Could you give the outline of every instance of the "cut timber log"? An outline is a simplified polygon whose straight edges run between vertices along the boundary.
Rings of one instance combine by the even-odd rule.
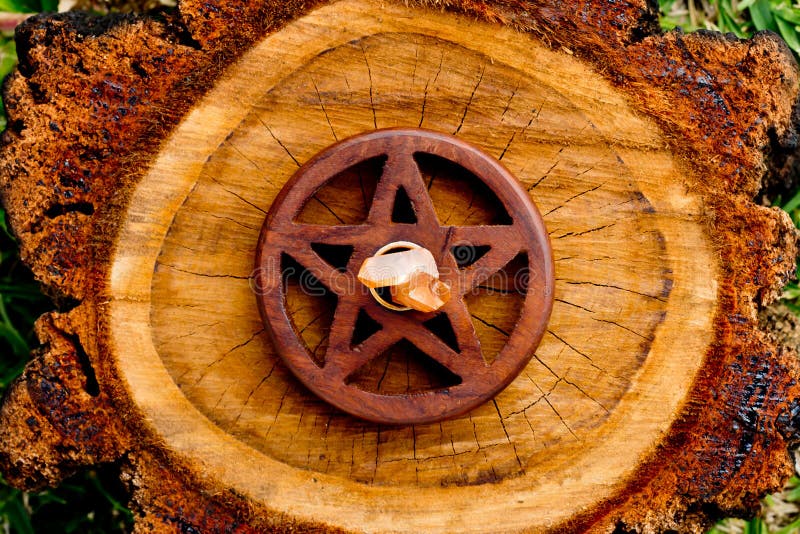
[[[526,2],[342,0],[337,2],[186,0],[167,19],[131,18],[94,19],[80,14],[33,17],[17,33],[20,67],[5,84],[9,124],[0,158],[1,193],[25,260],[65,309],[38,321],[42,347],[9,392],[0,413],[0,467],[6,480],[29,490],[57,482],[80,467],[118,460],[132,492],[138,531],[561,531],[700,531],[716,514],[754,510],[761,495],[780,487],[793,469],[786,449],[800,434],[800,372],[795,355],[758,324],[758,311],[775,299],[794,270],[796,239],[791,221],[779,210],[752,203],[765,178],[797,143],[798,73],[787,47],[768,33],[743,42],[714,34],[658,33],[656,2],[587,0]],[[549,232],[555,268],[554,308],[540,344],[522,373],[495,397],[463,415],[435,423],[381,426],[341,413],[305,389],[282,362],[257,307],[252,283],[259,233],[273,201],[300,166],[338,140],[388,127],[421,128],[459,137],[499,160],[529,194]],[[479,179],[436,159],[417,158],[439,222],[456,227],[494,224],[504,214]],[[526,273],[509,262],[502,276],[463,296],[486,362],[498,357],[517,324],[521,300],[516,284]],[[448,377],[411,343],[401,342],[348,378],[349,385],[394,396],[445,385]],[[366,218],[380,166],[368,161],[341,174],[316,192],[297,220],[322,225],[353,225]],[[288,279],[285,291],[290,320],[313,360],[325,352],[336,299]],[[487,251],[465,242],[452,250],[455,262],[468,263]],[[397,224],[414,223],[399,209]]]

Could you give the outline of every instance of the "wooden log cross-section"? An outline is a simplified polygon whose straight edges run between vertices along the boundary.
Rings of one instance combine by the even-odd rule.
[[[5,397],[0,416],[0,469],[8,482],[28,490],[54,484],[82,467],[112,462],[120,466],[140,532],[445,532],[700,531],[721,514],[754,512],[762,495],[779,488],[793,470],[787,449],[800,437],[800,373],[795,352],[780,345],[756,317],[794,273],[796,233],[785,213],[752,202],[766,181],[786,176],[797,142],[798,75],[789,50],[771,33],[743,41],[713,33],[659,32],[656,2],[583,0],[185,1],[166,15],[100,18],[77,13],[32,17],[17,32],[20,66],[4,86],[9,123],[0,155],[2,198],[25,259],[60,307],[36,324],[42,345]],[[395,242],[417,244],[437,261],[432,273],[450,293],[439,311],[393,311],[381,306],[355,277],[363,261]]]

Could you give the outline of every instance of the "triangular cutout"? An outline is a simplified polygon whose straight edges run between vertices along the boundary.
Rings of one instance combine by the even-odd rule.
[[[414,207],[405,189],[401,186],[397,189],[392,212],[391,221],[395,223],[408,224],[413,224],[417,223],[417,219]]]
[[[295,218],[295,222],[309,224],[341,225],[346,224],[361,224],[365,222],[371,205],[378,181],[383,171],[383,167],[387,160],[387,156],[378,156],[359,163],[339,173],[323,184],[313,196],[309,198]]]
[[[365,310],[360,309],[357,318],[353,331],[353,335],[351,341],[351,348],[358,346],[377,332],[382,329],[382,325],[370,317]]]
[[[354,247],[350,245],[335,245],[320,243],[311,243],[312,250],[322,259],[340,272],[345,272],[349,261],[353,253]]]
[[[494,191],[481,179],[464,167],[437,155],[419,152],[414,154],[414,158],[417,163],[427,187],[439,220],[446,221],[451,225],[467,226],[478,225],[510,225],[513,221],[507,210]]]
[[[458,344],[458,340],[448,316],[446,313],[441,313],[422,323],[424,326],[438,337],[447,345],[456,352],[460,352],[460,348]]]
[[[491,245],[481,245],[477,246],[471,245],[458,245],[451,248],[451,251],[456,261],[457,265],[460,269],[464,269],[470,266],[479,260],[491,250]]]
[[[461,383],[462,379],[418,349],[415,345],[405,340],[401,340],[379,356],[363,366],[346,378],[346,384],[355,386],[362,390],[382,395],[407,395],[452,387]]]
[[[528,290],[530,272],[527,253],[519,254],[500,270],[491,276],[479,286],[465,295],[465,301],[472,317],[473,325],[479,340],[484,360],[491,365],[505,347],[519,320]]]
[[[338,300],[335,294],[331,291],[293,258],[284,252],[281,256],[281,269],[286,312],[296,334],[303,344],[311,360],[318,366],[323,368],[325,355],[328,346],[329,336],[334,314]]]
[[[529,259],[526,252],[521,252],[500,269],[494,273],[481,283],[479,287],[495,293],[506,294],[517,294],[523,297],[527,294],[529,281],[532,272],[529,265]]]

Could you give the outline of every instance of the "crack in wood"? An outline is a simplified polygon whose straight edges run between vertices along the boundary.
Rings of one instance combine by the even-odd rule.
[[[529,192],[539,186],[550,174],[556,167],[560,162],[557,158],[557,161],[547,170],[545,174],[541,176],[538,180],[528,187],[527,190]],[[562,147],[558,152],[557,157],[564,151],[566,147]]]
[[[312,76],[310,80],[315,90],[318,100],[321,109],[335,141],[338,142],[338,137],[334,129],[322,99],[320,92],[316,83]]]
[[[328,438],[331,424],[335,415],[329,411],[327,419],[325,423],[323,437],[322,437],[325,455],[327,462],[323,472],[327,472],[326,473],[330,471],[331,457],[329,451],[329,447]]]
[[[573,387],[585,396],[600,406],[605,412],[610,413],[608,409],[605,406],[583,390],[578,384],[571,381],[566,378],[571,368],[567,369],[563,376],[559,375],[538,356],[539,355],[534,354],[534,358],[552,374],[557,380],[545,396],[548,396],[561,381]],[[534,385],[538,386],[534,381]]]
[[[369,90],[370,102],[372,111],[374,128],[378,129],[377,121],[377,117],[376,110],[374,102],[374,86],[371,67],[364,47],[362,43],[361,48],[364,60],[367,70],[369,82]]]
[[[470,95],[461,118],[458,126],[452,135],[457,135],[461,130],[463,126],[470,107],[474,99],[474,97],[483,80],[487,66],[484,64],[481,71],[479,78]]]
[[[517,134],[523,135],[538,118],[544,106],[547,102],[547,99],[541,103],[538,109],[536,108],[532,109],[531,117],[526,125],[519,130],[513,132],[501,154],[498,158],[498,160],[502,161],[515,139]],[[529,191],[545,178],[543,176],[538,182],[527,189]],[[503,113],[504,115],[510,105],[511,99],[509,99],[506,109]],[[516,94],[516,89],[512,94],[511,98]],[[558,162],[556,162],[550,170],[552,170]],[[561,152],[562,148],[559,152],[559,155]],[[502,123],[502,116],[501,121]]]
[[[259,228],[248,225],[240,221],[234,219],[230,217],[217,215],[209,212],[203,212],[207,215],[211,217],[216,219],[225,220],[242,227],[248,230],[257,231],[259,230]]]
[[[611,324],[629,332],[647,341],[652,342],[655,338],[646,336],[632,329],[618,323],[614,321],[603,319],[593,318],[592,319],[596,321]]]
[[[298,332],[298,334],[303,334],[307,329],[318,321],[326,312],[321,312],[313,318],[302,327]],[[305,307],[299,307],[288,314],[292,318],[305,308],[310,308],[311,306]]]
[[[415,45],[415,53],[414,64],[412,73],[411,78],[411,83],[410,85],[412,89],[412,91],[415,83],[417,69],[419,62],[419,51],[420,49],[418,44],[416,47]]]
[[[254,166],[258,171],[262,170],[260,166],[257,163],[247,156],[232,142],[232,138],[235,132],[235,130],[228,136],[225,141],[225,145],[230,147],[240,155],[244,159]]]
[[[594,311],[590,309],[585,307],[568,301],[560,298],[554,298],[555,301],[558,302],[572,306],[591,313],[595,313]]]
[[[245,410],[251,399],[259,388],[271,377],[276,367],[276,364],[273,364],[269,371],[249,393],[244,402],[241,409],[233,422],[230,426],[230,428],[234,428],[239,422]]]
[[[562,381],[573,387],[586,397],[595,403],[599,406],[608,414],[610,414],[610,410],[607,408],[600,402],[592,396],[590,395],[584,390],[578,384],[571,381],[566,378],[566,374],[570,371],[568,369]]]
[[[412,437],[412,458],[417,461],[417,442],[416,429],[416,425],[411,425]]]
[[[244,159],[256,168],[259,172],[263,171],[261,167],[254,161],[243,152],[232,140],[233,134],[235,133],[235,129],[225,140],[225,145],[231,147],[235,151]],[[265,180],[269,184],[277,189],[280,189],[272,182],[268,176],[262,174],[261,178]]]
[[[301,167],[301,164],[284,143],[274,134],[272,130],[260,117],[256,116],[257,119],[270,135],[293,161],[297,167]]]
[[[356,438],[352,438],[351,443],[351,453],[350,457],[349,476],[351,478],[353,478],[353,474],[355,467],[355,456],[356,442]],[[362,434],[363,436],[363,429]]]
[[[426,84],[423,94],[423,99],[421,109],[421,115],[418,127],[422,127],[425,117],[425,111],[427,103],[429,91],[429,87],[431,84],[435,85],[438,79],[443,67],[444,51],[442,51],[440,56],[440,60],[439,64],[438,69],[432,81],[429,79]]]
[[[542,399],[545,401],[561,422],[563,425],[569,432],[577,441],[581,441],[580,439],[566,422],[559,412],[546,396]]]
[[[458,452],[454,452],[451,454],[445,454],[422,457],[415,460],[417,462],[421,464],[428,462],[445,459],[452,459],[459,456],[472,455],[483,451],[489,449],[505,445],[506,444],[492,444],[486,446],[481,449],[469,449]],[[401,459],[384,460],[383,463],[400,462],[409,461],[405,458],[399,458]]]
[[[499,408],[496,398],[493,398],[492,401],[498,416],[502,429],[509,444],[511,445],[515,455],[515,457],[520,469],[524,472],[524,467],[522,462],[517,452],[515,445],[511,439],[505,424],[504,419]]]
[[[473,418],[471,412],[468,416],[470,423],[472,424],[473,436],[475,442],[477,447],[477,450],[481,450],[482,446],[479,440],[477,430],[477,424]]]
[[[213,408],[213,410],[219,409],[218,408],[225,396],[232,386],[233,385],[228,385],[224,390],[218,399]]]
[[[224,353],[216,360],[206,366],[194,384],[196,386],[207,376],[211,368],[219,364],[227,358],[231,354],[237,350],[242,348],[248,345],[260,335],[267,330],[263,327],[255,332],[245,341],[236,345]]]
[[[166,343],[194,336],[198,334],[200,328],[210,328],[217,325],[222,323],[222,321],[214,321],[216,322],[197,325],[196,328],[198,328],[186,334],[170,338],[170,339],[166,340]],[[197,307],[196,305],[194,306],[185,306],[188,307]]]
[[[583,196],[599,189],[606,184],[600,184],[596,186],[576,194],[570,197],[560,204],[543,215],[545,217],[562,208],[567,204],[572,201]],[[576,175],[576,177],[586,173],[593,169],[593,167]]]
[[[274,427],[280,415],[286,399],[292,387],[288,382],[280,399],[279,405],[276,411],[273,419],[270,424],[264,437],[268,439],[270,434]]]
[[[377,474],[377,469],[379,464],[380,456],[381,434],[382,430],[379,424],[376,431],[376,442],[374,462],[374,466],[370,483],[374,484]]]
[[[520,132],[520,133],[524,135],[526,131],[530,128],[533,123],[539,118],[540,114],[547,102],[548,101],[544,99],[538,108],[533,108],[531,111],[531,117],[526,125]]]
[[[516,136],[517,132],[513,132],[506,145],[502,152],[498,158],[499,161],[502,161],[512,144]]]
[[[329,334],[325,334],[317,344],[312,348],[310,348],[312,356],[317,357],[321,356],[320,355],[320,349],[323,345],[323,344],[329,340]],[[322,356],[324,359],[324,354],[323,352]]]
[[[591,357],[584,353],[579,350],[559,336],[554,332],[550,329],[547,329],[548,334],[549,333],[558,340],[573,351],[588,360],[592,366],[602,371],[604,370],[596,365]]]
[[[510,108],[512,101],[516,95],[518,91],[520,86],[518,81],[515,87],[512,91],[507,101],[503,111],[500,117],[500,122],[504,122],[504,118]]]
[[[252,202],[246,199],[240,195],[226,188],[217,178],[209,177],[212,182],[216,184],[221,188],[227,193],[235,197],[244,203],[255,209],[261,213],[266,216],[267,212]]]
[[[224,353],[221,359],[217,363],[235,351],[246,346],[250,343],[257,337],[262,334],[267,330],[263,327],[255,332],[245,341],[241,343],[236,345]]]
[[[384,368],[381,376],[376,386],[376,391],[380,391],[382,384],[386,377],[387,376],[390,362],[390,358],[386,358],[386,360]],[[408,374],[408,368],[407,366],[406,371],[407,376]],[[408,366],[408,362],[406,365]]]
[[[472,317],[488,327],[493,329],[497,331],[506,337],[510,337],[510,333],[509,333],[493,324],[474,314],[470,314]]]
[[[196,276],[207,278],[227,278],[241,280],[248,280],[252,277],[248,276],[243,276],[227,274],[217,274],[201,273],[178,267],[177,266],[165,263],[159,263],[156,265],[166,267],[179,272]]]
[[[520,410],[512,411],[508,413],[505,417],[505,420],[515,415],[524,414],[528,411],[527,410],[535,406],[554,390],[558,383],[560,383],[563,379],[559,377],[555,383],[550,388],[547,393],[543,393],[543,391],[526,371],[526,375],[530,382],[534,384],[534,386],[542,392],[539,397],[538,397]],[[529,420],[528,422],[529,426],[530,424]]]
[[[666,302],[666,299],[653,295],[610,284],[601,284],[593,282],[568,280],[556,278],[556,281],[564,282],[570,285],[590,285],[598,287],[602,287],[619,290],[652,299],[662,302]],[[595,261],[602,261],[601,257]]]
[[[552,375],[559,381],[563,379],[563,377],[562,377],[558,374],[548,365],[536,354],[534,354],[533,357],[535,359]],[[528,374],[529,378],[531,377]],[[534,385],[536,385],[535,383],[534,381]],[[533,382],[532,378],[531,381]]]
[[[533,443],[537,442],[536,437],[536,431],[533,426],[533,425],[528,417],[527,412],[523,412],[522,415],[524,419],[528,426],[531,433],[531,443]],[[543,447],[547,449],[547,444],[543,442]]]
[[[585,235],[591,233],[604,230],[604,229],[612,227],[616,225],[616,223],[611,223],[597,227],[587,230],[580,232],[568,232],[564,234],[555,237],[552,239],[562,239],[568,237],[577,237]]]
[[[312,198],[317,202],[324,208],[332,215],[336,218],[339,223],[346,226],[346,222],[331,208],[315,194]]]
[[[301,431],[303,423],[303,418],[305,414],[307,405],[307,401],[304,399],[302,403],[300,412],[294,432],[289,436],[289,442],[290,446],[295,442],[296,438]]]

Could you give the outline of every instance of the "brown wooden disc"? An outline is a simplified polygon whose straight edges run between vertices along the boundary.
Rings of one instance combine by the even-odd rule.
[[[258,243],[255,282],[260,310],[281,357],[295,374],[314,393],[343,410],[371,421],[387,423],[421,423],[437,421],[468,411],[501,391],[525,368],[542,336],[552,307],[554,280],[552,254],[543,221],[526,192],[500,163],[480,149],[453,136],[422,129],[386,129],[355,136],[330,147],[311,159],[289,180],[271,206]],[[380,305],[355,277],[364,261],[390,242],[410,241],[433,251],[442,280],[449,285],[454,296],[440,311],[430,313],[391,311]],[[463,169],[480,179],[501,203],[505,211],[496,225],[467,226],[441,225],[417,161],[423,156],[440,158]],[[522,253],[528,261],[512,280],[512,289],[525,295],[522,308],[505,345],[494,359],[484,358],[465,298],[493,277],[509,278],[503,269]],[[383,163],[364,223],[355,226],[296,223],[301,211],[325,184],[350,169],[375,158]],[[392,394],[366,390],[351,378],[360,369],[405,339],[453,375],[438,387]],[[337,302],[324,358],[316,359],[296,331],[287,310],[285,280],[288,257],[313,276],[302,289],[312,293],[333,292]],[[346,248],[341,269],[329,264],[313,248]],[[481,249],[482,255],[467,266],[453,255],[458,252]],[[359,314],[364,314],[375,323],[365,334],[356,332]],[[399,195],[403,195],[412,210],[403,218],[396,214]],[[433,320],[439,323],[438,328],[426,328]]]

